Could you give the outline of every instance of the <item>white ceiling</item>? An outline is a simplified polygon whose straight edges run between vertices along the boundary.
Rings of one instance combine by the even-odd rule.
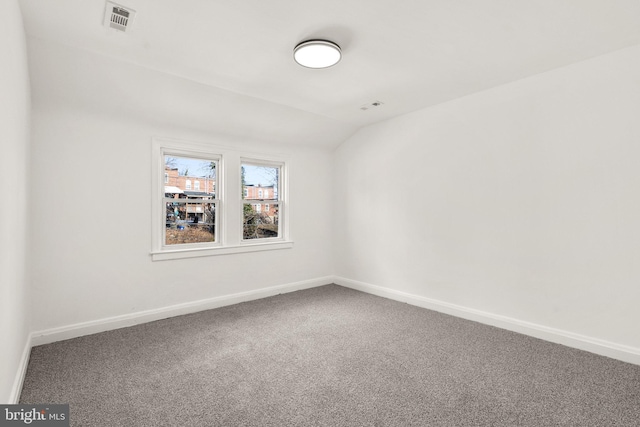
[[[122,33],[103,27],[105,0],[21,0],[26,32],[30,37],[94,52],[181,77],[203,84],[325,117],[355,128],[424,107],[433,105],[632,45],[640,44],[640,0],[324,0],[316,2],[295,0],[120,0],[120,4],[138,11],[131,31]],[[310,38],[331,39],[343,48],[343,60],[330,69],[314,70],[300,67],[293,61],[292,50],[297,43]],[[383,106],[362,111],[360,106],[382,100]]]

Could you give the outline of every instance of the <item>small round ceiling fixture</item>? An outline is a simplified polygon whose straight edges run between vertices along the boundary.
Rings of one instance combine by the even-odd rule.
[[[304,67],[318,69],[330,67],[339,62],[341,58],[341,49],[337,44],[326,40],[310,40],[299,43],[294,49],[294,58],[296,62]]]

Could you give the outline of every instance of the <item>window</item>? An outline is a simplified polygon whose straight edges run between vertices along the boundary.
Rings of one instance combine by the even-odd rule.
[[[265,184],[275,189],[272,196],[268,197],[269,192],[263,192],[262,188],[258,189],[258,199],[245,198],[243,202],[243,240],[248,241],[258,239],[276,239],[282,236],[282,231],[281,227],[282,219],[279,214],[279,209],[282,204],[282,199],[277,198],[274,194],[282,194],[282,191],[277,191],[281,186],[282,173],[284,165],[280,163],[255,160],[244,160],[241,164],[243,185],[261,185]],[[269,201],[264,210],[261,202],[267,200]]]
[[[287,211],[288,202],[287,195],[288,182],[286,158],[260,154],[244,157],[247,153],[212,145],[154,137],[152,147],[153,192],[151,225],[152,229],[152,245],[151,254],[153,261],[291,248],[294,244],[290,239]],[[260,187],[263,191],[263,199],[257,197]],[[202,178],[193,180],[194,175]],[[196,191],[190,191],[193,185]]]
[[[165,186],[164,194],[165,216],[163,247],[195,247],[199,245],[216,243],[217,206],[219,202],[213,193],[202,195],[189,195],[185,191],[191,189],[191,180],[184,180],[185,188]],[[197,169],[208,174],[211,180],[215,179],[219,161],[217,157],[201,155],[197,157],[190,157],[173,153],[165,153],[163,157],[165,167],[176,167],[181,170]]]

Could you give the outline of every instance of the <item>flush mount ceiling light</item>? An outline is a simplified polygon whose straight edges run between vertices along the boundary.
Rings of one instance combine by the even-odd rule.
[[[305,67],[317,69],[331,67],[340,61],[341,57],[341,49],[337,44],[326,40],[310,40],[299,43],[294,49],[294,58],[297,63]]]

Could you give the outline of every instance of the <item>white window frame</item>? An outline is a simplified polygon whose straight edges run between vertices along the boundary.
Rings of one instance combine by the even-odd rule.
[[[160,186],[154,185],[153,200],[152,224],[154,228],[153,233],[153,248],[152,252],[163,253],[169,253],[177,251],[199,250],[220,247],[222,239],[222,229],[220,225],[221,219],[220,213],[223,205],[223,201],[220,194],[216,194],[215,199],[206,199],[205,202],[214,205],[216,214],[214,232],[215,242],[207,242],[173,245],[167,245],[165,241],[166,225],[166,203],[170,200],[164,197],[164,183]],[[165,145],[158,145],[154,144],[154,155],[156,158],[156,164],[162,164],[163,170],[165,156],[174,157],[202,159],[208,161],[215,161],[217,165],[216,170],[216,180],[224,179],[221,174],[218,174],[222,164],[222,156],[212,151],[204,150],[200,147],[196,147],[188,145],[181,146]],[[190,183],[190,180],[185,180],[185,189],[191,189],[186,184]],[[192,199],[191,202],[198,202],[199,199]],[[154,177],[158,174],[154,173]],[[185,199],[185,207],[187,203]]]
[[[277,186],[278,190],[276,200],[268,200],[269,204],[278,206],[279,228],[279,233],[278,237],[254,239],[242,239],[242,244],[248,245],[252,244],[285,241],[290,240],[289,231],[288,204],[288,162],[283,160],[276,160],[267,158],[247,157],[242,157],[240,165],[246,164],[255,166],[272,167],[276,167],[280,169]],[[247,204],[262,204],[267,200],[259,199],[248,199],[242,200],[242,205]],[[241,234],[243,237],[243,231],[241,228]],[[242,220],[240,226],[243,227]],[[239,211],[242,215],[243,210]]]
[[[152,199],[151,208],[152,246],[150,254],[153,261],[157,261],[242,253],[292,248],[294,244],[290,233],[288,180],[291,164],[287,155],[276,155],[242,151],[232,147],[160,137],[152,137]],[[216,213],[215,242],[191,244],[169,245],[164,244],[166,213],[166,206],[164,202],[164,155],[200,158],[217,160],[215,191]],[[279,187],[279,221],[279,236],[274,238],[252,239],[243,240],[243,235],[241,165],[246,162],[258,166],[280,166]]]

